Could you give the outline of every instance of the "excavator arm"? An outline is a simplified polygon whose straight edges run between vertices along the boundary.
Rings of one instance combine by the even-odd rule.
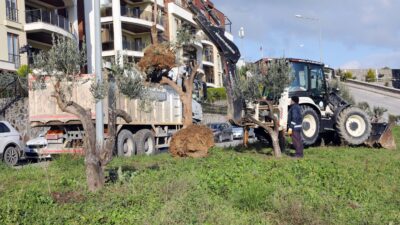
[[[225,29],[221,27],[221,23],[218,18],[210,7],[202,0],[199,1],[204,9],[203,11],[197,6],[196,6],[192,0],[188,0],[188,9],[194,14],[193,19],[203,31],[210,40],[217,48],[219,52],[222,57],[222,61],[225,71],[226,76],[223,77],[224,85],[226,89],[227,93],[228,101],[228,115],[233,123],[237,123],[241,119],[243,106],[244,101],[241,96],[234,95],[235,84],[236,80],[236,64],[240,57],[240,52],[237,46],[230,40],[225,36]],[[212,21],[208,18],[206,14],[208,14]],[[214,21],[215,25],[212,23]]]

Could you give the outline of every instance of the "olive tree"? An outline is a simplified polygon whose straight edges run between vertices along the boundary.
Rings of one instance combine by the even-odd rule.
[[[273,150],[276,157],[281,157],[281,148],[279,142],[279,119],[273,112],[273,107],[277,104],[283,93],[288,86],[291,80],[290,75],[291,68],[288,62],[284,59],[277,59],[267,62],[262,61],[258,64],[251,66],[249,69],[251,75],[246,77],[236,78],[241,79],[237,84],[235,91],[235,95],[241,95],[245,100],[247,104],[252,103],[268,105],[269,110],[266,116],[272,122],[273,126],[268,126],[258,120],[249,114],[245,114],[245,120],[248,120],[253,123],[264,129],[271,138]]]
[[[39,91],[43,88],[47,88],[47,85],[51,85],[54,90],[52,96],[56,101],[59,108],[64,112],[72,114],[78,117],[85,133],[84,138],[84,148],[86,172],[87,183],[89,191],[95,191],[101,189],[104,185],[105,180],[104,169],[107,164],[111,161],[115,144],[115,125],[116,117],[122,117],[125,121],[130,122],[131,118],[126,112],[110,107],[108,111],[109,118],[108,125],[110,135],[108,139],[103,142],[101,149],[96,145],[95,124],[92,118],[91,109],[86,108],[71,100],[72,92],[76,86],[80,85],[84,82],[91,82],[82,78],[81,69],[86,65],[86,59],[85,48],[79,49],[78,44],[76,40],[63,37],[53,37],[53,45],[50,50],[41,52],[34,57],[33,71],[33,75],[36,81],[33,86],[35,91]],[[115,81],[119,90],[130,98],[140,98],[143,90],[143,80],[140,72],[129,66],[113,66],[109,73],[108,81]],[[108,88],[112,87],[111,83],[106,82],[103,84],[92,84],[93,102],[103,98],[109,97]],[[109,99],[110,106],[115,102],[115,94]]]

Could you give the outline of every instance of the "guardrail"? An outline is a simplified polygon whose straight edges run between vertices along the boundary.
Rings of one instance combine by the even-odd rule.
[[[349,79],[344,82],[349,83],[360,85],[368,87],[375,89],[392,93],[399,94],[400,94],[400,89],[399,89],[388,87],[383,86],[370,83],[361,81],[353,80]]]

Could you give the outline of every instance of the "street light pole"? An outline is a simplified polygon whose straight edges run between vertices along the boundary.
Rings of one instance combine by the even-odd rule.
[[[100,0],[95,0],[91,2],[95,3],[93,8],[94,12],[94,42],[93,44],[95,49],[94,54],[94,71],[96,76],[96,80],[97,84],[101,84],[103,82],[102,73],[102,65],[101,61],[102,53],[101,39],[100,10]],[[103,109],[103,100],[98,100],[95,107],[96,113],[96,141],[97,151],[100,152],[103,144],[104,136],[104,132]]]
[[[245,36],[244,28],[242,27],[240,27],[239,33],[239,37],[241,40],[241,49],[243,52],[242,56],[243,60],[245,58],[244,54],[243,45],[243,39]]]
[[[319,48],[320,60],[322,63],[323,59],[322,44],[322,31],[321,22],[319,18],[312,17],[308,17],[298,14],[294,16],[297,18],[307,20],[316,21],[318,23],[319,35]]]

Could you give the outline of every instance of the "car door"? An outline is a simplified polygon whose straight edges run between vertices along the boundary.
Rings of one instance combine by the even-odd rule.
[[[4,123],[0,122],[0,153],[3,153],[5,147],[10,141],[10,130]]]

